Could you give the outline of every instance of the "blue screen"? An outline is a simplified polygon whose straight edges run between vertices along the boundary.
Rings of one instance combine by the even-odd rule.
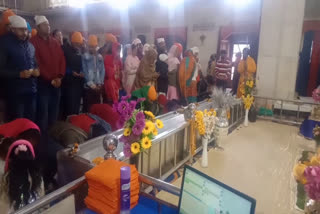
[[[220,185],[214,182],[187,168],[186,168],[184,180],[184,184],[181,199],[180,209],[179,213],[182,214],[250,214],[252,202],[232,192]]]

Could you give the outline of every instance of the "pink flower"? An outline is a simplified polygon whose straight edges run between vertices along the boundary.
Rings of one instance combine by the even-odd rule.
[[[138,136],[141,135],[143,128],[144,130],[145,124],[144,120],[140,120],[138,121],[134,124],[134,125],[132,129],[133,134]]]
[[[305,186],[305,190],[310,198],[314,200],[320,200],[320,167],[318,166],[311,166],[306,168],[304,174],[307,180],[307,184]]]
[[[136,121],[144,121],[145,120],[145,116],[143,112],[138,112],[136,116]]]
[[[128,113],[129,105],[126,101],[121,101],[118,105],[117,109],[120,115],[126,114]]]
[[[131,157],[132,156],[131,149],[131,144],[130,143],[126,143],[125,142],[123,151],[126,158],[127,157]]]
[[[122,101],[126,101],[131,98],[131,95],[129,94],[126,96],[122,96],[121,99]]]

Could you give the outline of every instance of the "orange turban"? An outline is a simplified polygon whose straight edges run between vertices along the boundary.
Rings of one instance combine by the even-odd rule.
[[[15,13],[11,10],[9,9],[5,11],[2,14],[2,16],[0,22],[0,35],[3,35],[7,33],[7,26],[10,22],[9,21],[9,17],[15,15]]]
[[[37,35],[37,30],[36,29],[32,29],[31,33],[31,37],[33,37]]]
[[[115,43],[117,42],[117,38],[112,34],[111,33],[107,33],[106,36],[106,42],[110,42]]]
[[[93,47],[98,46],[98,41],[97,36],[93,35],[90,35],[88,41],[88,45]]]
[[[12,10],[8,9],[9,10],[4,11],[2,15],[2,20],[1,18],[2,23],[6,25],[10,23],[9,21],[9,17],[12,16],[16,15],[15,14]]]
[[[73,32],[72,36],[71,37],[71,41],[72,43],[76,43],[83,44],[83,38],[81,33],[79,32]]]

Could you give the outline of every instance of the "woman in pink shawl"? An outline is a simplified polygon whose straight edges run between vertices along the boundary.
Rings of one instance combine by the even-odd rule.
[[[177,100],[179,99],[177,87],[178,85],[177,75],[178,77],[179,66],[183,49],[182,45],[179,43],[175,43],[170,49],[168,55],[168,78],[169,82],[167,95],[167,99],[170,100]]]
[[[138,39],[135,39],[132,44],[131,46],[131,50],[130,48],[128,48],[127,57],[125,61],[125,66],[124,73],[125,78],[123,79],[124,81],[124,85],[123,85],[127,93],[127,94],[131,94],[133,86],[135,80],[138,67],[139,67],[140,61],[137,55],[138,47],[140,39],[138,42]]]

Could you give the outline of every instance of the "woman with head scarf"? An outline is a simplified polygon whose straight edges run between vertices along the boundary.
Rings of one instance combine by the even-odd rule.
[[[199,79],[198,78],[198,67],[196,57],[195,57],[198,53],[198,49],[196,48],[191,48],[187,53],[187,55],[181,62],[179,70],[179,82],[180,86],[181,96],[189,102],[187,103],[192,103],[197,102],[197,83]]]
[[[142,59],[138,69],[134,85],[135,89],[137,89],[141,88],[145,86],[155,86],[159,75],[155,70],[155,64],[157,57],[157,51],[153,48],[149,48],[145,53],[144,57]]]
[[[107,53],[107,54],[104,59],[105,71],[105,78],[104,82],[105,90],[107,101],[109,103],[114,103],[118,101],[119,99],[119,91],[121,87],[121,76],[122,64],[120,56],[121,45],[117,42],[112,44],[112,49],[111,53]]]
[[[127,57],[125,62],[124,77],[125,75],[124,79],[125,83],[123,85],[127,93],[127,94],[131,94],[133,87],[134,82],[135,80],[138,67],[139,67],[140,61],[137,55],[138,48],[139,42],[140,40],[135,39],[132,44],[131,46],[132,47],[128,49],[127,53]]]
[[[167,99],[170,100],[176,99],[177,100],[179,99],[178,94],[177,88],[178,84],[177,76],[179,68],[180,60],[181,60],[181,56],[183,49],[182,45],[179,43],[175,43],[170,49],[168,55],[168,81],[169,85],[168,86]]]

